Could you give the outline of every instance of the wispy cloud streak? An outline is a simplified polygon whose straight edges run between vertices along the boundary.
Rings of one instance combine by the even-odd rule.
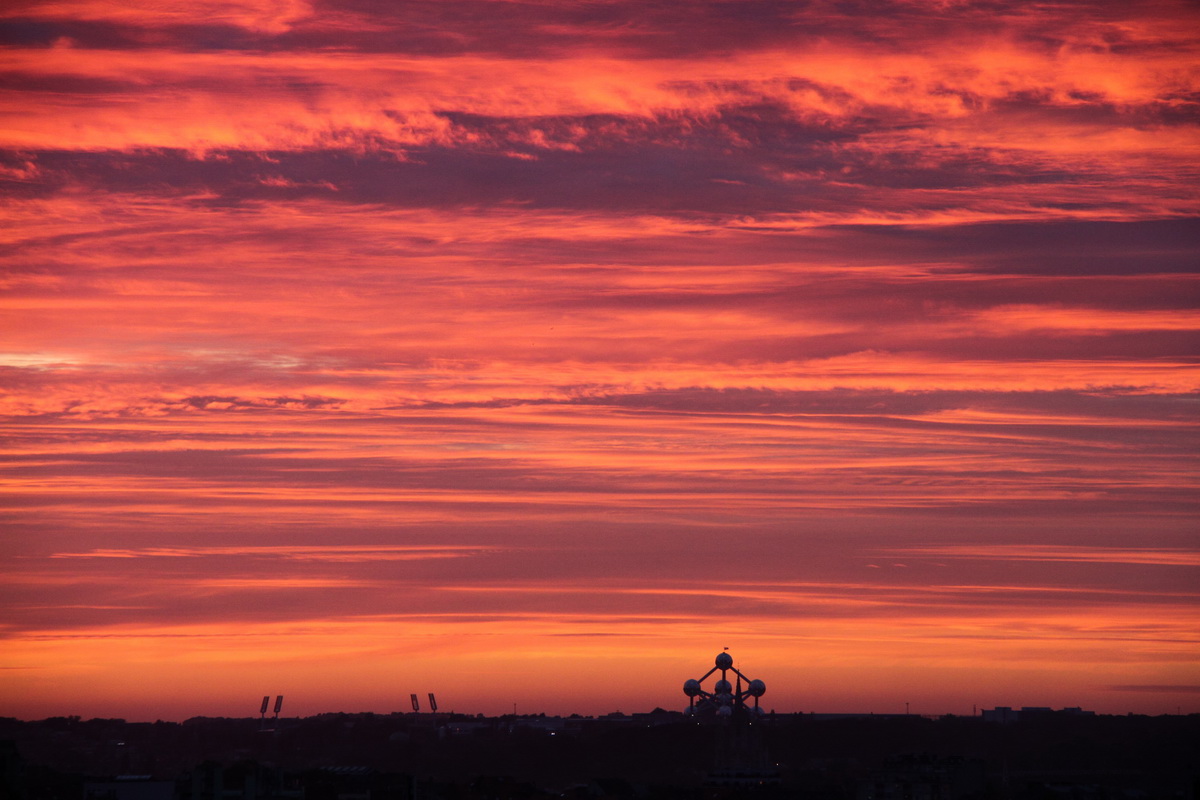
[[[255,558],[277,558],[287,560],[302,560],[344,562],[389,560],[410,560],[434,558],[454,558],[472,555],[478,548],[435,546],[409,546],[381,545],[377,546],[275,546],[182,548],[172,547],[133,549],[97,549],[80,553],[53,553],[48,558],[65,559],[117,558],[122,559],[147,558],[199,558],[209,556],[243,556]]]

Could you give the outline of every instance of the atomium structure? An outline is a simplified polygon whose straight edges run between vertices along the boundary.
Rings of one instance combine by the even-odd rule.
[[[759,714],[759,699],[765,692],[765,685],[763,681],[749,679],[733,665],[733,660],[728,652],[722,652],[715,657],[715,666],[699,679],[689,679],[684,683],[683,691],[689,698],[689,706],[684,713],[693,714],[714,714],[719,717],[730,717],[737,713],[747,710],[747,700],[753,697],[753,713]],[[722,676],[716,682],[711,692],[704,689],[702,683],[719,670]],[[736,686],[728,681],[728,674],[731,670],[736,675]]]

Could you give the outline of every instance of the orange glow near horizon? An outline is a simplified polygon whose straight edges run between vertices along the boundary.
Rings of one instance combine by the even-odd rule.
[[[447,711],[600,713],[682,707],[682,681],[703,673],[723,646],[768,687],[767,706],[782,711],[966,712],[974,705],[1082,706],[1112,713],[1200,711],[1196,397],[1200,283],[1200,12],[1181,0],[1132,6],[881,2],[866,16],[837,3],[595,3],[464,0],[457,4],[234,0],[181,7],[156,1],[26,0],[0,11],[0,248],[0,417],[4,564],[0,716],[94,715],[145,719],[251,715],[263,693],[286,694],[289,714],[406,708],[408,693],[435,691]]]

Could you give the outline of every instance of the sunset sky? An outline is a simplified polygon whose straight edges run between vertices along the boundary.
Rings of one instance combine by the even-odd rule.
[[[1200,8],[1188,0],[690,0],[15,0],[0,8],[1,420],[3,435],[0,716],[84,715],[144,720],[256,715],[262,695],[285,694],[284,715],[409,709],[409,692],[436,692],[442,711],[588,713],[686,707],[682,686],[727,646],[744,673],[767,682],[763,705],[780,711],[971,712],[973,706],[1081,706],[1103,712],[1200,712],[1200,416]]]

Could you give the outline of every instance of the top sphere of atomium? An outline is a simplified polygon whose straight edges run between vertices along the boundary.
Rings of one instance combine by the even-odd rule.
[[[716,656],[715,663],[716,667],[723,670],[726,670],[732,667],[733,663],[732,657],[726,652],[722,652]]]

